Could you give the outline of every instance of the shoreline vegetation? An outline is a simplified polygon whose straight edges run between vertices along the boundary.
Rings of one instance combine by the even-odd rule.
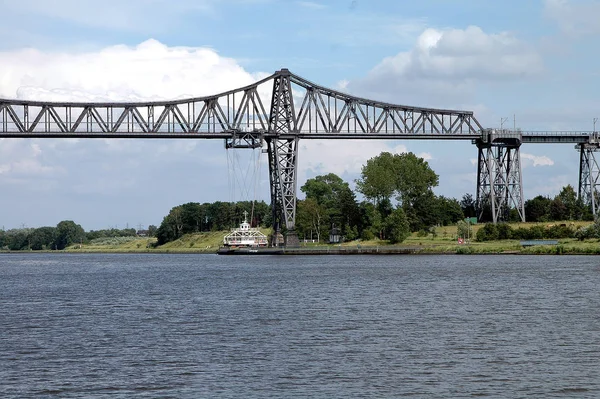
[[[330,253],[343,254],[369,253],[394,254],[429,254],[433,255],[476,254],[484,255],[501,254],[549,255],[556,254],[600,254],[600,240],[595,238],[582,240],[571,238],[554,240],[557,244],[523,246],[520,240],[500,240],[480,242],[467,238],[459,245],[456,225],[439,227],[426,236],[415,232],[398,245],[391,245],[388,241],[375,239],[367,241],[356,240],[340,244],[310,243],[301,243],[301,248],[289,252],[300,255],[305,250],[311,254],[326,254]],[[86,244],[74,244],[60,251],[33,251],[37,253],[153,253],[159,254],[172,253],[186,253],[215,254],[220,247],[226,231],[207,232],[187,234],[177,240],[155,247],[156,238],[138,237],[121,237],[110,239],[98,239]],[[510,223],[513,228],[528,227],[547,224],[539,223]],[[472,225],[473,237],[483,225],[484,224]],[[576,222],[576,227],[586,227],[591,222]],[[30,251],[4,251],[4,253],[26,253]],[[264,228],[263,233],[269,234],[270,230]]]

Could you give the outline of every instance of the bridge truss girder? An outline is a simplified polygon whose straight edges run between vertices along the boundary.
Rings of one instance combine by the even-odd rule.
[[[479,137],[481,127],[470,111],[438,109],[398,105],[361,98],[317,85],[284,69],[245,87],[210,96],[178,100],[128,103],[112,102],[75,103],[71,102],[45,102],[9,99],[0,99],[0,137],[63,137],[142,138],[214,138],[225,139],[238,132],[257,131],[264,132],[264,136],[278,136],[282,134],[299,138],[312,138],[316,139],[337,138],[402,139],[408,138],[451,139],[474,139]],[[300,107],[294,108],[289,120],[272,130],[270,117],[268,101],[277,98],[268,83],[275,89],[283,78],[290,96],[299,100]]]
[[[600,147],[597,141],[591,140],[591,143],[580,144],[575,147],[580,153],[579,178],[578,197],[585,204],[591,207],[593,216],[597,215],[600,196],[598,189],[600,174],[600,168],[596,159],[595,158],[595,153],[599,151]]]
[[[512,206],[517,211],[520,218],[524,223],[525,217],[520,156],[520,150],[521,140],[513,137],[494,137],[490,135],[488,140],[477,141],[478,152],[477,191],[476,202],[478,219],[482,219],[487,208],[491,213],[493,223],[508,220],[508,213]]]

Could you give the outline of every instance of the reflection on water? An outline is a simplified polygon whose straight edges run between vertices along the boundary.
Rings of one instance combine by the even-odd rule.
[[[108,255],[4,254],[0,258],[0,398],[147,397],[395,397],[412,395],[416,397],[600,397],[600,294],[598,288],[600,269],[597,257],[495,256],[424,256],[220,257],[213,255]]]

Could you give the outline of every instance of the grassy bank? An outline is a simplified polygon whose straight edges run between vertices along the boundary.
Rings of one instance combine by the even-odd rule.
[[[483,242],[478,242],[471,240],[463,244],[457,244],[456,226],[446,226],[436,228],[436,234],[423,235],[415,232],[403,242],[400,247],[416,249],[418,253],[433,254],[600,254],[600,240],[591,240],[579,241],[575,239],[561,239],[557,245],[543,245],[527,247],[522,247],[519,240],[506,240]],[[115,239],[96,240],[91,244],[75,245],[68,248],[66,252],[100,252],[123,253],[139,253],[143,252],[160,253],[215,253],[222,243],[223,237],[227,232],[221,231],[192,234],[187,235],[177,240],[155,248],[156,238],[146,238],[126,237]],[[342,247],[391,247],[388,242],[375,239],[368,241],[354,241],[341,244]],[[334,245],[318,244],[301,244],[314,249],[331,249]],[[513,223],[512,228],[532,227],[536,223]],[[590,224],[590,222],[568,222],[572,227],[576,228]],[[473,235],[484,225],[473,225]],[[267,229],[262,233],[269,234]]]

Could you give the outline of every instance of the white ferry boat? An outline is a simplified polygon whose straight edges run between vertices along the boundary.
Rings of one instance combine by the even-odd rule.
[[[227,247],[266,247],[268,244],[268,240],[267,236],[260,232],[258,228],[252,228],[247,221],[248,212],[244,212],[244,221],[240,224],[239,228],[234,229],[228,234],[224,236],[223,245]]]

